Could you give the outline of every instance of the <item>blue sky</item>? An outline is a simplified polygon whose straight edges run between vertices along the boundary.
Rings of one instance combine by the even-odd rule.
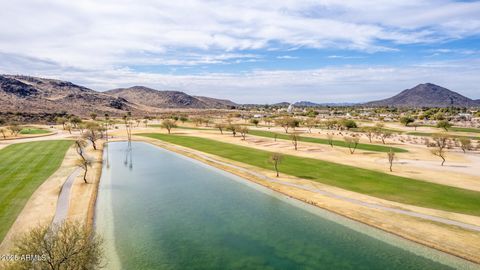
[[[436,83],[472,98],[480,99],[480,2],[443,0],[427,1],[395,1],[377,0],[367,1],[299,0],[271,1],[261,0],[248,2],[192,0],[179,1],[129,0],[116,1],[112,0],[96,1],[25,0],[4,2],[0,11],[0,73],[23,74],[63,79],[101,91],[113,88],[143,85],[159,89],[176,89],[192,94],[231,99],[243,103],[268,103],[305,100],[317,102],[359,102],[388,97],[404,89],[426,82]]]

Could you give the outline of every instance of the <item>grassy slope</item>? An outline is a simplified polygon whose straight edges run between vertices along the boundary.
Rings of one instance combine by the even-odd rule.
[[[202,128],[194,127],[180,126],[175,127],[179,129],[196,130],[215,130],[211,128]],[[151,124],[153,125],[148,125],[148,127],[161,128],[163,127],[159,124]]]
[[[71,141],[62,140],[64,141],[44,141],[14,144],[0,150],[0,241],[1,241],[32,194],[47,178],[57,170],[62,162],[68,148],[72,145]]]
[[[407,135],[419,136],[426,137],[431,137],[435,134],[442,134],[440,133],[435,133],[417,132],[408,132]],[[464,136],[456,135],[446,134],[453,138],[468,138],[476,140],[480,140],[480,137],[470,136]]]
[[[476,133],[480,133],[480,129],[476,128],[472,128],[458,127],[453,127],[449,128],[449,131],[460,132]]]
[[[399,148],[379,145],[369,144],[365,144],[359,143],[357,149],[368,151],[383,152],[389,152],[391,147],[393,151],[398,153],[403,152],[408,152],[407,150]],[[277,139],[283,139],[290,140],[290,135],[286,134],[277,133],[268,131],[250,130],[248,134],[265,137],[274,138],[274,134],[277,134]],[[318,138],[304,137],[299,137],[299,141],[308,142],[313,143],[324,144],[328,145],[329,143],[327,139]],[[333,145],[339,147],[348,147],[344,141],[337,140],[333,140]]]
[[[45,134],[50,133],[50,131],[42,129],[30,128],[25,128],[20,131],[20,134]]]
[[[449,131],[458,132],[477,133],[480,133],[480,128],[475,128],[457,127],[451,127],[448,129]],[[420,127],[429,127],[436,128],[436,126],[432,125],[423,125]],[[438,129],[443,131],[443,129],[439,128]]]
[[[391,175],[385,173],[314,159],[285,155],[283,160],[279,167],[280,172],[298,177],[315,181],[357,192],[393,201],[430,208],[480,216],[480,192],[473,191]],[[141,135],[165,141],[248,164],[266,169],[273,170],[272,165],[268,162],[271,152],[264,151],[203,138],[184,136],[151,133]]]

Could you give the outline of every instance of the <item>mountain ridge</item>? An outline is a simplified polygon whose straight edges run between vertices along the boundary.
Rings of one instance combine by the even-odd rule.
[[[480,106],[480,100],[474,100],[448,89],[432,83],[423,83],[409,89],[406,89],[395,95],[389,98],[368,102],[361,105],[368,106],[377,107],[381,106],[388,107],[466,107]]]
[[[176,108],[189,109],[229,109],[238,105],[230,100],[219,99],[201,96],[192,96],[180,91],[161,91],[143,86],[135,86],[127,88],[118,88],[103,92],[96,91],[92,89],[66,81],[21,75],[15,75],[1,74],[0,79],[0,112],[28,112],[32,113],[53,112],[66,112],[86,116],[92,112],[116,115],[124,114],[128,111],[140,114],[158,112],[162,109]]]
[[[181,91],[167,90],[159,90],[142,86],[132,86],[134,87],[112,89],[104,92],[111,95],[124,98],[132,102],[153,107],[166,108],[197,108],[199,109],[216,108],[222,109],[239,105],[229,100],[212,98],[201,96],[192,96]]]
[[[0,111],[5,112],[30,112],[34,113],[55,111],[59,112],[64,111],[75,114],[84,115],[86,111],[98,111],[115,114],[125,110],[134,111],[138,110],[136,105],[125,100],[101,93],[88,88],[64,81],[21,75],[0,75]]]

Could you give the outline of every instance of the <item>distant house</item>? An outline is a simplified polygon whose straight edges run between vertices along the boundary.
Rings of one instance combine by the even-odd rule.
[[[471,121],[473,116],[471,115],[473,114],[467,113],[460,113],[455,116],[455,120],[460,121]]]

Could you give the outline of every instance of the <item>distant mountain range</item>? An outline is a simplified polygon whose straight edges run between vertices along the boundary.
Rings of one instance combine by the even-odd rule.
[[[192,96],[180,91],[161,91],[141,86],[137,86],[100,92],[65,81],[18,75],[0,75],[0,112],[29,112],[33,113],[48,112],[66,112],[79,115],[87,115],[92,112],[107,113],[114,115],[123,114],[128,111],[135,113],[146,113],[157,112],[163,109],[170,108],[211,109],[215,108],[224,109],[239,106],[232,101],[199,96]]]
[[[92,112],[101,113],[108,113],[112,115],[121,115],[128,111],[139,114],[145,114],[159,112],[165,109],[173,108],[192,109],[227,109],[242,106],[261,106],[256,104],[246,105],[240,105],[228,100],[218,99],[201,96],[194,96],[178,91],[161,91],[141,86],[115,89],[104,92],[100,92],[65,81],[18,75],[0,75],[0,112],[26,112],[30,113],[63,112],[86,116]],[[450,90],[434,84],[426,83],[404,91],[390,98],[357,105],[377,107],[381,106],[404,107],[471,107],[480,106],[480,100],[473,100]],[[306,101],[295,102],[293,106],[300,107],[335,106],[350,106],[356,104],[350,103],[317,103]],[[287,107],[291,103],[285,102],[271,105],[279,107]]]
[[[294,103],[294,106],[299,107],[316,107],[335,106],[352,106],[356,104],[357,103],[342,102],[344,103],[316,103],[308,101],[300,101]]]
[[[82,115],[87,114],[93,111],[115,114],[124,111],[138,111],[138,106],[122,98],[115,97],[92,90],[69,82],[25,76],[0,75],[0,112],[27,112],[31,113],[50,112],[57,112],[66,111],[70,113]]]
[[[474,100],[466,97],[458,93],[431,83],[427,83],[423,84],[420,84],[410,89],[407,89],[392,97],[382,100],[374,101],[363,104],[365,106],[377,107],[381,106],[398,107],[452,107],[473,107],[480,106],[480,100]]]
[[[226,108],[238,105],[231,101],[199,96],[192,96],[180,91],[161,91],[141,86],[134,86],[129,88],[123,88],[115,89],[104,92],[105,93],[117,97],[123,98],[131,102],[158,108],[199,108],[203,109],[210,108]]]

